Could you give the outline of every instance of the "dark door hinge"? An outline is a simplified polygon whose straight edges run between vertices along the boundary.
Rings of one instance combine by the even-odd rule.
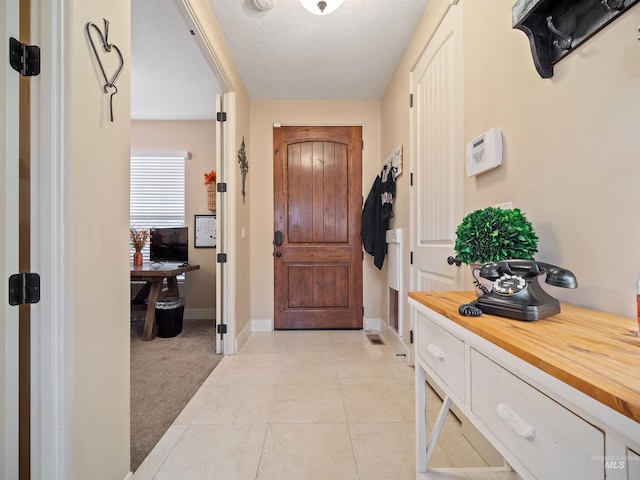
[[[413,251],[411,251],[410,254],[410,264],[413,265]]]
[[[218,254],[217,255],[217,263],[226,263],[227,261],[227,254],[225,253],[220,253]]]
[[[410,330],[410,344],[413,344],[414,342],[414,337],[413,330]]]
[[[413,172],[411,172],[410,175],[410,186],[413,186]]]
[[[365,309],[363,306],[362,311],[362,315],[364,318],[365,314]]]
[[[217,333],[222,335],[227,333],[227,325],[225,324],[220,324],[218,325],[217,326]]]
[[[409,99],[410,108],[413,108],[413,94],[410,94]]]
[[[40,300],[40,276],[36,273],[32,273],[22,272],[22,273],[11,275],[9,278],[9,304],[13,306],[18,305],[38,303]]]
[[[224,193],[227,192],[227,184],[224,182],[218,182],[216,185],[216,191],[220,193]]]
[[[36,76],[40,74],[40,48],[37,46],[32,46],[24,44],[12,37],[10,39],[10,63],[11,67],[23,76],[27,77],[32,76]]]
[[[227,116],[226,112],[217,112],[216,117],[217,121],[220,122],[226,122],[227,120]]]

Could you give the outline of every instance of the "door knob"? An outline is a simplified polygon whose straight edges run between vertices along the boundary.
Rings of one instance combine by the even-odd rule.
[[[277,251],[275,254],[276,257],[280,258],[282,255],[280,251]]]
[[[450,255],[447,259],[447,263],[450,265],[452,265],[454,264],[459,267],[460,265],[461,267],[461,261],[455,257],[451,256]]]

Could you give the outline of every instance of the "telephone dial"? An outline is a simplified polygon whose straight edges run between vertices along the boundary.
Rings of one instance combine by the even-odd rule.
[[[560,312],[560,302],[544,291],[538,282],[538,276],[546,274],[545,283],[564,288],[577,288],[577,281],[575,275],[566,269],[549,264],[530,260],[507,260],[484,264],[480,270],[480,276],[494,281],[492,290],[469,305],[460,306],[460,313],[472,316],[485,313],[528,321],[542,319]],[[473,306],[481,311],[473,310]]]

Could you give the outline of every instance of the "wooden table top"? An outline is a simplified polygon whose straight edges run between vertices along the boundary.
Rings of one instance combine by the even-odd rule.
[[[141,266],[135,266],[131,265],[131,278],[148,277],[168,277],[195,270],[200,269],[200,265],[186,265],[186,266],[179,264],[157,264],[145,263]]]
[[[535,321],[522,321],[486,314],[479,317],[466,317],[458,314],[458,307],[475,299],[475,292],[450,291],[446,292],[409,292],[409,297],[536,367],[639,423],[640,421],[640,338],[633,334],[637,326],[635,320],[611,314],[562,303],[560,314]]]

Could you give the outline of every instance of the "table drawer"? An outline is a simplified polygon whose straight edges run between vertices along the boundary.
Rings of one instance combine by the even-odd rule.
[[[460,399],[465,400],[465,349],[464,342],[445,329],[436,324],[422,313],[418,313],[418,355]]]
[[[480,353],[471,348],[471,410],[515,457],[519,459],[535,479],[604,479],[604,433]]]

